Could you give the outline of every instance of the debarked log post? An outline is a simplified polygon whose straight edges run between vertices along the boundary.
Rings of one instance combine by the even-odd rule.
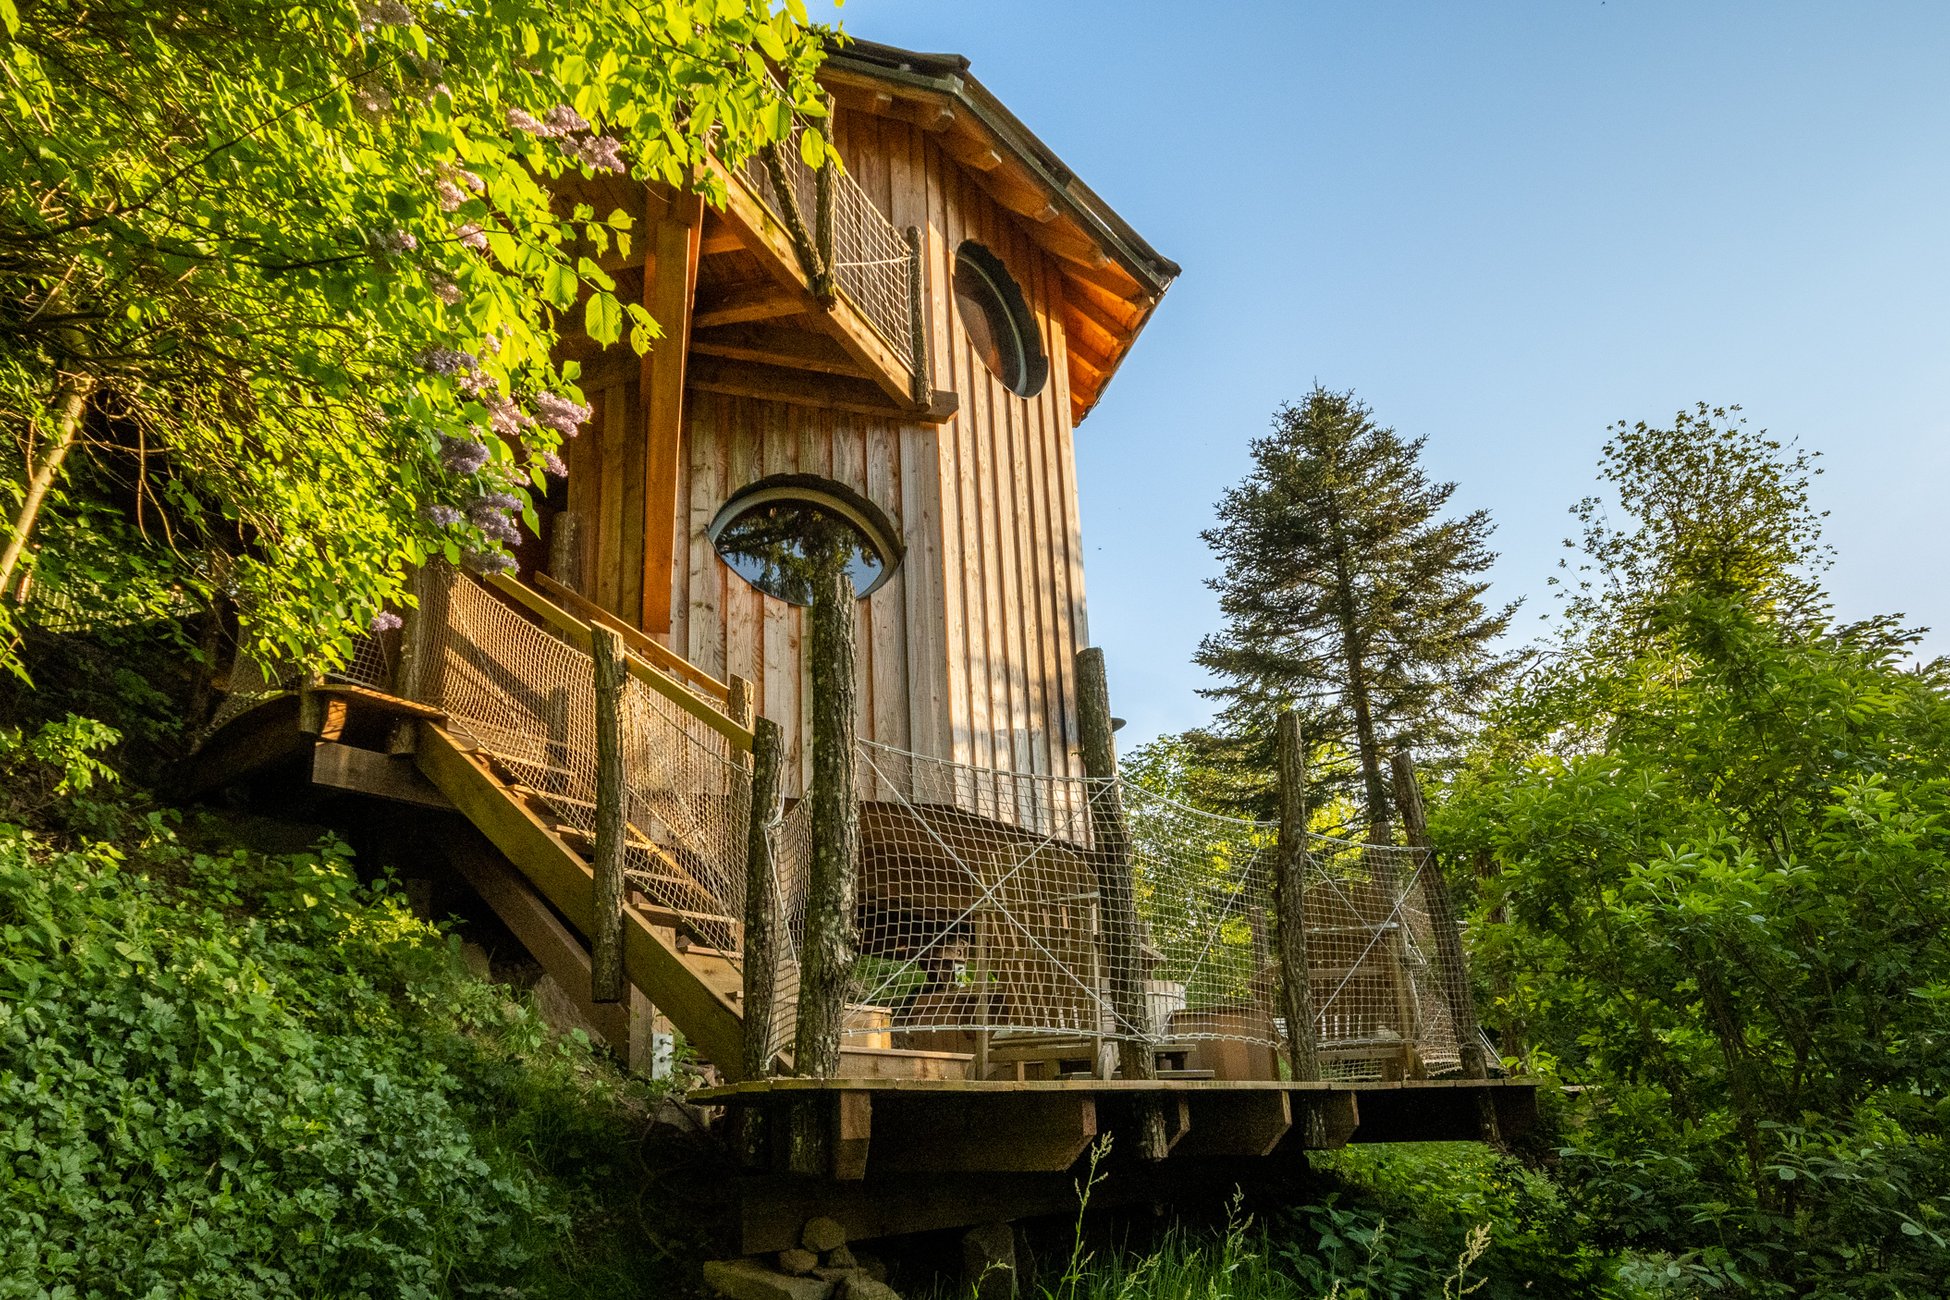
[[[1275,888],[1283,1014],[1286,1018],[1291,1075],[1297,1081],[1314,1081],[1320,1078],[1315,1010],[1311,990],[1307,947],[1305,890],[1309,863],[1307,843],[1306,761],[1298,713],[1288,710],[1279,715],[1276,734],[1278,766],[1279,821]]]
[[[1420,875],[1436,952],[1437,966],[1458,1047],[1461,1071],[1465,1078],[1484,1079],[1489,1075],[1461,938],[1460,921],[1427,830],[1426,814],[1412,758],[1404,746],[1390,756],[1395,799],[1401,816],[1408,845],[1426,856]],[[1495,1108],[1489,1092],[1479,1093],[1479,1124],[1485,1141],[1495,1142],[1498,1138]]]
[[[782,730],[774,720],[760,717],[753,721],[752,775],[743,917],[742,1018],[742,1078],[766,1078],[775,1072],[777,1053],[775,1018],[780,966],[780,923],[774,836],[783,748]],[[763,1163],[767,1109],[755,1105],[734,1108],[736,1150],[747,1168]]]
[[[1089,791],[1092,857],[1099,890],[1100,940],[1112,1013],[1116,1023],[1120,1074],[1127,1080],[1155,1080],[1156,1071],[1140,955],[1139,920],[1136,909],[1131,845],[1121,799],[1104,658],[1101,648],[1091,647],[1079,652],[1076,659],[1079,728],[1084,769],[1094,788]],[[1146,1160],[1163,1160],[1168,1147],[1163,1111],[1154,1102],[1139,1105],[1139,1154]]]
[[[591,624],[590,632],[595,700],[596,774],[592,915],[589,925],[592,950],[592,1002],[617,1003],[627,996],[623,952],[623,925],[626,777],[623,754],[623,698],[627,669],[622,639],[613,629]]]

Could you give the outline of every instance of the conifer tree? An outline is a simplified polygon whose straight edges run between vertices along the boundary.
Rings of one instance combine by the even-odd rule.
[[[1224,703],[1216,727],[1197,738],[1215,765],[1270,773],[1272,720],[1282,707],[1301,711],[1310,741],[1354,755],[1354,771],[1332,778],[1343,784],[1356,777],[1372,835],[1385,842],[1391,821],[1385,747],[1406,733],[1425,749],[1441,747],[1514,662],[1494,646],[1517,606],[1487,607],[1483,574],[1496,557],[1486,544],[1493,527],[1485,511],[1443,518],[1454,483],[1431,483],[1418,463],[1423,439],[1406,440],[1379,424],[1351,392],[1336,393],[1317,386],[1299,405],[1285,404],[1275,414],[1271,433],[1253,441],[1254,470],[1218,502],[1219,524],[1201,534],[1223,562],[1223,573],[1212,581],[1227,626],[1202,641],[1195,660],[1225,682],[1203,693]]]

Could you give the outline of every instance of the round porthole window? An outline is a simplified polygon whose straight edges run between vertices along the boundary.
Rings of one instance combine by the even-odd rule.
[[[1048,363],[1034,319],[1019,285],[996,255],[978,242],[964,241],[957,251],[954,276],[955,303],[964,328],[977,355],[1005,386],[1022,397],[1035,396],[1047,381]]]
[[[858,493],[837,482],[807,475],[775,475],[753,483],[735,493],[720,510],[706,533],[720,557],[739,576],[762,592],[795,605],[810,606],[817,568],[824,562],[842,563],[850,574],[857,595],[863,598],[885,583],[903,558],[898,533],[883,511]]]

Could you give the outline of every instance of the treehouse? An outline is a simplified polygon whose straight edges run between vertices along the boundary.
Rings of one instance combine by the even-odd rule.
[[[602,258],[621,295],[646,307],[665,333],[648,354],[565,338],[593,412],[512,573],[486,578],[430,566],[402,631],[374,638],[342,673],[299,682],[239,666],[227,705],[185,779],[194,790],[301,780],[354,808],[411,807],[400,835],[485,902],[621,1055],[638,1061],[661,1019],[674,1026],[718,1076],[697,1098],[732,1115],[754,1179],[746,1206],[746,1249],[789,1246],[812,1205],[870,1235],[1007,1218],[1070,1195],[1069,1168],[1101,1130],[1129,1128],[1135,1156],[1118,1194],[1153,1198],[1198,1172],[1236,1180],[1239,1163],[1339,1142],[1474,1137],[1526,1121],[1529,1086],[1486,1078],[1446,902],[1424,846],[1351,845],[1304,835],[1304,810],[1284,829],[1191,811],[1117,781],[1102,660],[1088,645],[1073,440],[1178,272],[951,57],[850,43],[821,68],[841,168],[808,168],[794,146],[717,172],[726,202],[612,177],[574,183],[562,198],[634,216],[632,252]],[[800,971],[819,969],[832,922],[859,957],[834,1024],[800,1027]],[[823,850],[853,864],[835,915],[816,866]],[[852,598],[824,625],[819,591],[838,566]],[[952,1198],[916,1192],[944,1174],[965,1180]],[[824,1033],[832,1065],[804,1077]]]

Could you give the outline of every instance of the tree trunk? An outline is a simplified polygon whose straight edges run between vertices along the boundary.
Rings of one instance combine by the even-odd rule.
[[[1392,843],[1387,784],[1382,772],[1382,759],[1373,721],[1365,661],[1358,633],[1353,584],[1344,556],[1336,554],[1336,618],[1340,625],[1348,695],[1355,721],[1358,756],[1362,769],[1370,843],[1386,845]]]
[[[1095,647],[1079,651],[1076,661],[1079,729],[1085,775],[1102,784],[1089,797],[1094,847],[1092,857],[1098,881],[1102,948],[1112,1011],[1118,1025],[1119,1070],[1125,1080],[1152,1080],[1157,1076],[1144,990],[1130,844],[1121,801],[1103,652]],[[1139,1157],[1149,1160],[1163,1160],[1167,1144],[1163,1113],[1154,1100],[1139,1100]]]
[[[743,945],[743,1076],[749,1080],[772,1075],[775,1056],[772,1038],[779,963],[778,934],[778,900],[772,838],[773,818],[777,806],[783,742],[781,729],[775,721],[761,717],[754,722],[753,765],[746,870]],[[757,1110],[745,1106],[742,1114]]]
[[[85,374],[62,373],[51,405],[56,419],[52,444],[45,451],[38,466],[30,465],[22,503],[13,521],[11,532],[0,555],[0,594],[12,592],[15,573],[41,508],[77,438],[85,412],[87,400],[96,385],[95,377]]]
[[[1308,961],[1304,893],[1308,862],[1305,758],[1298,714],[1288,709],[1279,715],[1277,729],[1279,824],[1276,864],[1276,896],[1283,1012],[1287,1023],[1291,1076],[1297,1081],[1315,1081],[1321,1077]]]
[[[609,627],[590,626],[595,700],[596,778],[592,912],[590,935],[592,950],[592,1002],[620,1003],[627,995],[623,953],[622,911],[625,889],[626,778],[623,751],[623,702],[626,677],[625,653],[621,637]]]
[[[816,573],[810,619],[813,769],[810,793],[812,852],[794,1050],[795,1074],[829,1078],[837,1072],[843,1015],[856,955],[854,933],[855,887],[860,834],[855,750],[857,683],[854,638],[857,601],[851,578],[839,560],[830,558]]]

